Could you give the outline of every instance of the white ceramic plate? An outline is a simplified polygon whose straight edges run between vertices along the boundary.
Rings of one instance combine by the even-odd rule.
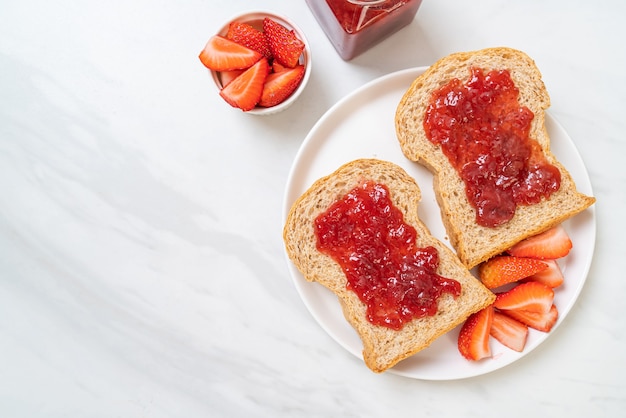
[[[393,162],[404,168],[419,184],[423,195],[418,211],[420,217],[430,229],[432,234],[449,245],[432,188],[432,175],[423,167],[406,159],[401,151],[395,135],[394,116],[399,101],[412,82],[426,68],[414,68],[393,73],[370,82],[338,102],[318,121],[304,141],[295,159],[289,176],[285,194],[283,220],[293,203],[317,179],[334,171],[343,164],[358,158],[377,158]],[[552,335],[531,330],[524,352],[518,353],[503,346],[492,339],[492,358],[471,362],[464,359],[457,350],[458,328],[437,339],[431,346],[392,368],[390,372],[417,379],[432,380],[451,380],[481,375],[501,368],[523,357]],[[564,319],[575,302],[584,284],[593,256],[595,241],[595,211],[593,206],[564,224],[573,242],[573,249],[561,263],[566,282],[555,291],[555,301],[560,317],[553,331]],[[362,358],[362,344],[356,333],[343,317],[338,301],[332,293],[319,284],[307,282],[292,263],[288,263],[295,285],[308,309],[321,326],[342,346],[357,357]],[[546,122],[553,152],[568,169],[582,192],[592,196],[591,184],[584,164],[574,144],[564,129],[548,113]]]

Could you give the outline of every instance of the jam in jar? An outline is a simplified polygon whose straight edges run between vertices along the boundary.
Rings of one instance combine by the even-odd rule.
[[[414,19],[422,0],[306,0],[307,4],[342,59],[349,60],[360,54],[375,44],[407,25]]]
[[[415,228],[405,222],[402,212],[392,203],[387,186],[371,181],[365,181],[335,202],[324,212],[317,216],[314,222],[318,251],[329,256],[340,265],[347,279],[346,289],[354,291],[366,306],[367,319],[374,324],[398,330],[413,319],[435,315],[438,309],[438,298],[447,292],[456,298],[461,293],[461,286],[458,281],[438,275],[439,257],[437,249],[431,246],[419,247],[416,241],[418,237]]]
[[[424,119],[425,134],[432,143],[440,145],[443,152],[465,183],[466,195],[476,212],[476,221],[480,226],[495,227],[506,223],[514,216],[517,206],[536,204],[560,188],[561,174],[558,168],[548,162],[538,142],[529,136],[534,115],[528,107],[520,105],[518,101],[519,92],[507,70],[492,70],[485,74],[480,68],[472,68],[467,82],[455,79],[433,92]]]

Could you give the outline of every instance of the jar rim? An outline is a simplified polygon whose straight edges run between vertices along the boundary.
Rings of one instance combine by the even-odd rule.
[[[350,3],[358,5],[368,6],[381,4],[388,0],[346,0]]]

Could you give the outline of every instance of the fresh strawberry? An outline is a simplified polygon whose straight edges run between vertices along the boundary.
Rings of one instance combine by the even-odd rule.
[[[276,73],[279,72],[283,71],[287,68],[286,67],[274,60],[272,64],[272,71]]]
[[[483,358],[491,356],[491,351],[489,343],[490,330],[492,325],[494,311],[491,305],[469,316],[461,328],[458,340],[458,350],[467,360],[479,360]]]
[[[552,288],[555,288],[561,285],[564,281],[564,277],[562,272],[556,260],[543,260],[543,262],[547,264],[547,268],[525,279],[529,281],[536,281],[544,284]]]
[[[232,106],[248,111],[254,108],[260,100],[264,84],[268,74],[269,65],[266,59],[264,58],[245,71],[238,77],[220,91],[220,95]]]
[[[549,332],[552,328],[558,319],[558,311],[555,305],[552,305],[548,312],[536,312],[521,310],[508,310],[501,312],[525,324],[530,327],[543,332]]]
[[[224,71],[220,72],[220,75],[219,75],[222,86],[223,87],[227,86],[232,81],[244,72],[244,70],[232,70],[230,71]]]
[[[283,102],[287,98],[297,89],[304,75],[304,66],[300,65],[293,68],[284,70],[276,73],[272,73],[267,77],[260,101],[258,106],[267,107],[271,107]]]
[[[199,54],[199,59],[208,69],[216,71],[227,71],[239,69],[247,69],[261,59],[262,55],[258,52],[248,48],[224,37],[215,35],[210,38],[205,47]]]
[[[275,60],[287,67],[292,68],[296,66],[305,47],[304,43],[298,38],[293,30],[290,30],[270,18],[265,18],[263,22],[263,29],[268,39],[270,49]]]
[[[270,59],[272,55],[269,47],[269,43],[267,37],[262,31],[258,30],[249,24],[235,21],[230,24],[226,36],[226,38],[238,43],[258,52],[266,58]]]
[[[489,289],[493,289],[506,284],[518,281],[546,269],[548,266],[545,262],[535,259],[510,256],[496,256],[481,264],[478,269],[478,275],[483,284]]]
[[[529,333],[528,326],[520,322],[515,319],[496,310],[494,313],[492,324],[490,331],[490,335],[507,347],[516,351],[519,352],[523,351]]]
[[[524,240],[511,247],[507,252],[511,255],[522,257],[529,257],[541,259],[556,259],[566,256],[572,248],[572,242],[566,231],[562,225],[557,225],[549,230]]]
[[[533,281],[522,283],[507,291],[496,294],[496,299],[493,305],[496,308],[503,310],[521,310],[544,313],[549,311],[554,301],[554,293],[553,289],[541,283]]]

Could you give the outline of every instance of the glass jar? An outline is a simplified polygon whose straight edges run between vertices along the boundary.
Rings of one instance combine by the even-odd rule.
[[[422,0],[305,0],[308,6],[342,59],[350,60],[410,23],[414,18]]]

